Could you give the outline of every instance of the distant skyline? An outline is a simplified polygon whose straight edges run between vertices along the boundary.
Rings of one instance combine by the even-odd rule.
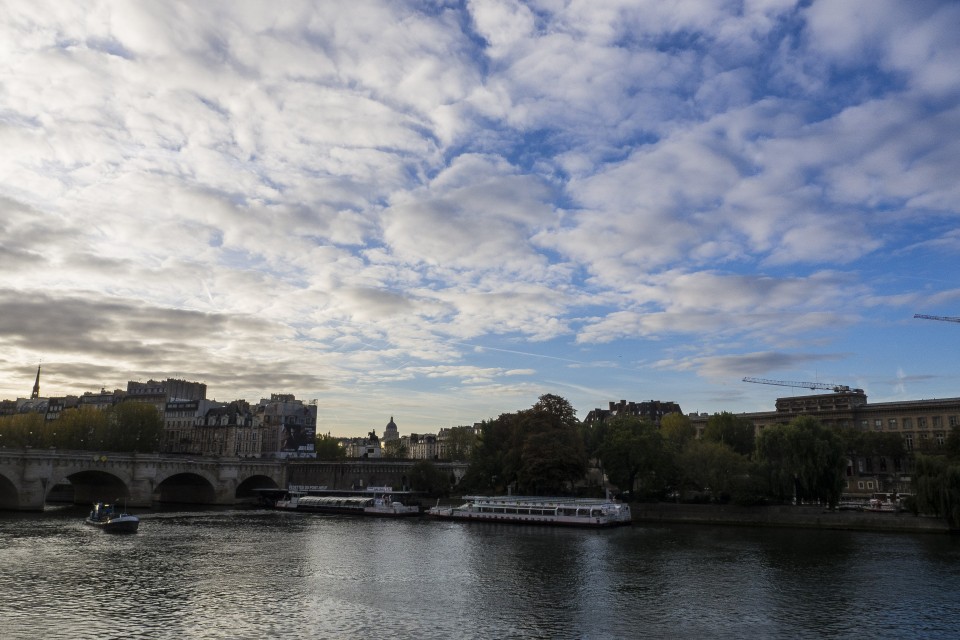
[[[686,412],[769,411],[776,397],[804,390],[744,383],[743,376],[849,385],[866,390],[871,402],[960,396],[960,324],[914,319],[915,313],[960,317],[960,3],[943,1],[661,1],[215,2],[66,2],[13,0],[0,19],[0,398],[28,397],[40,361],[44,396],[126,387],[126,381],[175,377],[207,383],[210,398],[255,400],[279,392],[318,402],[318,430],[348,436],[381,430],[392,415],[403,431],[434,431],[528,408],[545,392],[566,397],[581,416],[616,399],[676,401]]]

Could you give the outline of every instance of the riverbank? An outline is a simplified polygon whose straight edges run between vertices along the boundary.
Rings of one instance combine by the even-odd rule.
[[[781,527],[919,533],[951,533],[947,524],[942,518],[918,516],[905,512],[899,513],[876,512],[832,511],[816,506],[758,506],[746,507],[734,505],[703,505],[660,503],[630,503],[634,523],[682,523],[762,527]]]

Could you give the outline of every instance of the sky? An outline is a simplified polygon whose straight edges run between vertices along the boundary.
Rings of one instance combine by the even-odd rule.
[[[435,431],[529,408],[547,392],[567,398],[580,417],[613,401],[673,401],[685,412],[771,411],[778,396],[811,394],[807,389],[744,383],[743,376],[862,387],[872,402],[960,396],[960,323],[914,319],[914,313],[960,317],[960,5],[946,1],[641,0],[210,2],[83,2],[7,0],[0,15],[0,398],[28,397],[41,361],[41,395],[67,395],[170,377],[206,382],[210,399],[255,401],[279,392],[318,402],[318,431],[348,436],[380,431],[392,416],[402,433]]]

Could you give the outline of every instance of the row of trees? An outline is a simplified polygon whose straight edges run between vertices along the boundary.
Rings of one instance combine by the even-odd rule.
[[[27,413],[0,417],[0,446],[46,448],[53,447],[65,449],[81,450],[136,452],[151,452],[159,450],[163,429],[163,422],[154,405],[134,402],[124,402],[103,410],[87,406],[65,410],[56,420],[46,420],[44,415],[39,413]]]
[[[728,413],[713,415],[699,440],[689,418],[679,414],[666,415],[658,426],[638,416],[623,415],[590,424],[580,423],[568,401],[555,395],[543,395],[532,408],[502,415],[483,424],[461,489],[470,491],[503,492],[509,489],[525,494],[567,493],[583,483],[590,461],[597,461],[600,473],[621,490],[641,499],[670,499],[693,498],[740,503],[814,501],[835,505],[841,496],[848,459],[862,457],[889,460],[891,465],[899,465],[906,454],[899,434],[827,429],[813,417],[801,416],[786,424],[768,427],[757,437],[752,423]]]

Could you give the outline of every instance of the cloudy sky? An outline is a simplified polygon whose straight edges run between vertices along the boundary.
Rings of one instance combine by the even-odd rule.
[[[395,419],[402,433],[466,424],[529,407],[545,392],[564,396],[581,414],[618,399],[676,401],[687,412],[771,410],[776,397],[809,391],[741,382],[742,376],[842,384],[864,388],[872,401],[960,396],[960,324],[914,319],[913,314],[960,315],[960,2],[862,0],[677,0],[482,0],[418,2],[83,2],[12,0],[0,15],[0,397],[29,396],[38,362],[43,361],[42,393],[56,395],[126,386],[126,381],[177,377],[206,382],[209,398],[255,400],[279,391],[318,401],[321,431],[355,436]]]

